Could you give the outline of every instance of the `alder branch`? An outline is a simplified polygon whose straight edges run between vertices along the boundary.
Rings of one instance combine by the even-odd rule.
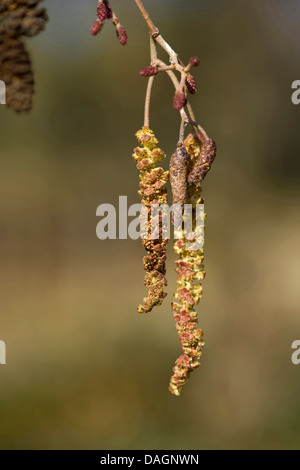
[[[176,65],[176,70],[182,73],[186,69],[180,62],[176,53],[172,48],[162,36],[159,30],[155,25],[152,20],[148,12],[144,6],[141,0],[134,0],[141,13],[143,18],[147,24],[150,34],[155,40],[168,54],[172,63]]]
[[[147,25],[149,30],[151,44],[150,48],[151,52],[151,66],[158,67],[157,72],[166,72],[172,81],[176,92],[180,93],[186,97],[186,103],[187,113],[183,107],[179,110],[181,118],[180,135],[181,142],[184,131],[187,124],[191,124],[203,137],[204,141],[208,139],[207,134],[203,128],[197,121],[191,105],[187,99],[187,93],[186,84],[188,76],[191,77],[189,73],[191,68],[193,65],[191,60],[186,67],[179,58],[177,54],[162,36],[148,13],[141,0],[134,0],[141,13],[141,14]],[[145,103],[144,125],[149,127],[150,119],[150,103],[154,79],[154,75],[149,77]],[[168,66],[167,64],[158,58],[156,43],[160,45],[169,55],[171,65]],[[181,77],[179,82],[174,72],[179,72]]]
[[[187,106],[189,117],[183,107],[180,111],[181,119],[183,119],[186,124],[190,124],[200,132],[203,136],[206,141],[208,138],[208,136],[206,132],[203,128],[196,120],[194,112],[192,107],[190,103],[188,101]],[[168,69],[166,72],[171,80],[173,84],[176,91],[180,90],[181,88],[181,84],[173,71]],[[165,63],[159,59],[157,59],[156,64],[162,68],[163,71],[166,66]]]
[[[145,128],[150,126],[150,107],[152,92],[155,76],[150,76],[152,77],[149,77],[146,95],[145,102],[144,123]],[[150,36],[150,47],[151,65],[155,65],[155,64],[157,60],[157,51],[156,44],[151,34]]]

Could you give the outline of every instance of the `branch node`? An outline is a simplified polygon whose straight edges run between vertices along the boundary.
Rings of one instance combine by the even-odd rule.
[[[152,38],[155,39],[160,35],[160,32],[158,28],[156,26],[153,31],[151,33]]]

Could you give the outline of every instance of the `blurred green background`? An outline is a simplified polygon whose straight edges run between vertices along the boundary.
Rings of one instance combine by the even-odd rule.
[[[33,110],[29,115],[19,116],[0,105],[1,152],[0,167],[0,203],[1,297],[0,339],[7,343],[7,366],[0,366],[0,449],[259,449],[300,448],[300,368],[291,363],[291,342],[300,338],[299,254],[299,157],[300,145],[299,122],[300,107],[291,103],[291,83],[299,78],[300,48],[300,5],[298,0],[170,0],[145,2],[163,34],[186,63],[190,55],[200,55],[201,65],[196,72],[199,92],[192,100],[198,119],[218,144],[218,156],[204,186],[207,217],[204,295],[198,308],[200,325],[204,330],[206,343],[201,366],[177,399],[167,391],[171,370],[180,349],[170,306],[176,280],[170,243],[168,267],[169,293],[162,307],[143,317],[135,309],[144,294],[142,258],[144,252],[139,241],[101,241],[96,238],[96,207],[102,203],[118,204],[119,195],[127,195],[129,204],[138,202],[138,173],[130,154],[136,145],[134,134],[142,124],[143,104],[146,82],[137,72],[149,62],[147,30],[133,1],[111,0],[129,35],[129,45],[123,49],[116,40],[113,25],[107,24],[99,37],[91,37],[88,31],[95,18],[96,0],[45,0],[51,19],[44,34],[27,42],[33,58],[37,84]],[[152,108],[152,126],[164,150],[170,155],[177,141],[179,120],[172,108],[173,92],[167,77],[157,77]]]

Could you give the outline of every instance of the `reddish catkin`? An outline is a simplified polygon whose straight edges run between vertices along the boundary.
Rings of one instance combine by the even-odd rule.
[[[149,66],[142,68],[139,73],[143,77],[148,77],[153,76],[157,74],[159,70],[158,71],[158,67],[154,66]]]
[[[128,38],[126,30],[119,22],[116,27],[117,36],[121,45],[126,45],[128,41]]]
[[[97,7],[97,15],[100,21],[103,21],[107,19],[107,8],[103,1],[100,1]]]
[[[212,139],[208,139],[204,141],[202,146],[200,155],[188,177],[188,183],[195,186],[200,184],[202,180],[203,180],[210,169],[216,155],[216,142]]]
[[[103,2],[106,8],[107,15],[107,19],[109,19],[113,18],[113,13],[112,9],[108,0],[103,0]]]
[[[94,36],[98,34],[99,34],[103,27],[104,23],[98,19],[94,22],[94,23],[92,27],[91,28],[91,34]]]
[[[189,93],[193,95],[194,94],[197,92],[197,87],[195,79],[193,75],[189,74],[188,73],[186,80],[186,85],[189,92]]]
[[[173,106],[176,111],[180,111],[187,103],[187,99],[183,92],[179,91],[177,91],[174,96],[173,102]]]
[[[168,239],[164,239],[161,226],[159,225],[158,233],[154,240],[150,237],[152,228],[151,209],[155,204],[167,204],[167,190],[165,186],[169,178],[169,172],[158,166],[155,165],[162,161],[166,156],[162,150],[158,147],[158,142],[152,130],[145,126],[135,134],[141,146],[134,150],[133,157],[137,164],[137,167],[140,172],[140,188],[139,192],[145,212],[144,216],[149,237],[142,240],[147,253],[144,259],[144,268],[146,272],[144,284],[148,289],[148,295],[144,298],[142,303],[138,308],[138,313],[148,313],[156,306],[160,305],[166,295],[164,288],[167,284],[166,275],[166,250]]]

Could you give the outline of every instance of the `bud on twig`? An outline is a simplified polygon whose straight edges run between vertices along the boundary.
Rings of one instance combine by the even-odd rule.
[[[188,74],[186,80],[186,85],[188,90],[190,94],[195,94],[197,91],[197,87],[195,79],[191,74]]]
[[[107,19],[107,9],[105,4],[101,1],[102,2],[99,2],[97,9],[97,15],[100,21],[105,21],[103,20]]]
[[[139,73],[141,74],[140,75],[144,77],[148,77],[156,75],[158,72],[158,67],[154,66],[149,66],[142,68]]]
[[[169,172],[163,170],[163,168],[155,165],[165,158],[165,154],[158,146],[158,142],[153,132],[148,127],[144,127],[136,133],[140,146],[134,150],[133,157],[140,172],[140,189],[139,193],[142,199],[142,203],[146,211],[147,217],[148,236],[152,229],[151,208],[153,204],[167,204],[167,190],[165,186],[169,178]],[[138,313],[147,313],[151,311],[154,306],[160,306],[166,295],[164,288],[167,284],[166,275],[166,247],[169,239],[163,239],[163,233],[161,225],[159,223],[157,239],[147,238],[142,241],[147,253],[144,259],[144,267],[146,274],[144,283],[148,290],[148,295],[144,298],[142,303],[138,308]]]
[[[92,27],[91,28],[91,33],[94,37],[96,35],[102,30],[104,23],[98,19],[94,22],[94,23]]]
[[[121,44],[122,45],[126,45],[128,40],[128,38],[126,30],[119,22],[116,27],[117,36]]]
[[[196,56],[192,57],[191,57],[189,61],[189,64],[193,67],[197,67],[200,63],[200,59]]]

